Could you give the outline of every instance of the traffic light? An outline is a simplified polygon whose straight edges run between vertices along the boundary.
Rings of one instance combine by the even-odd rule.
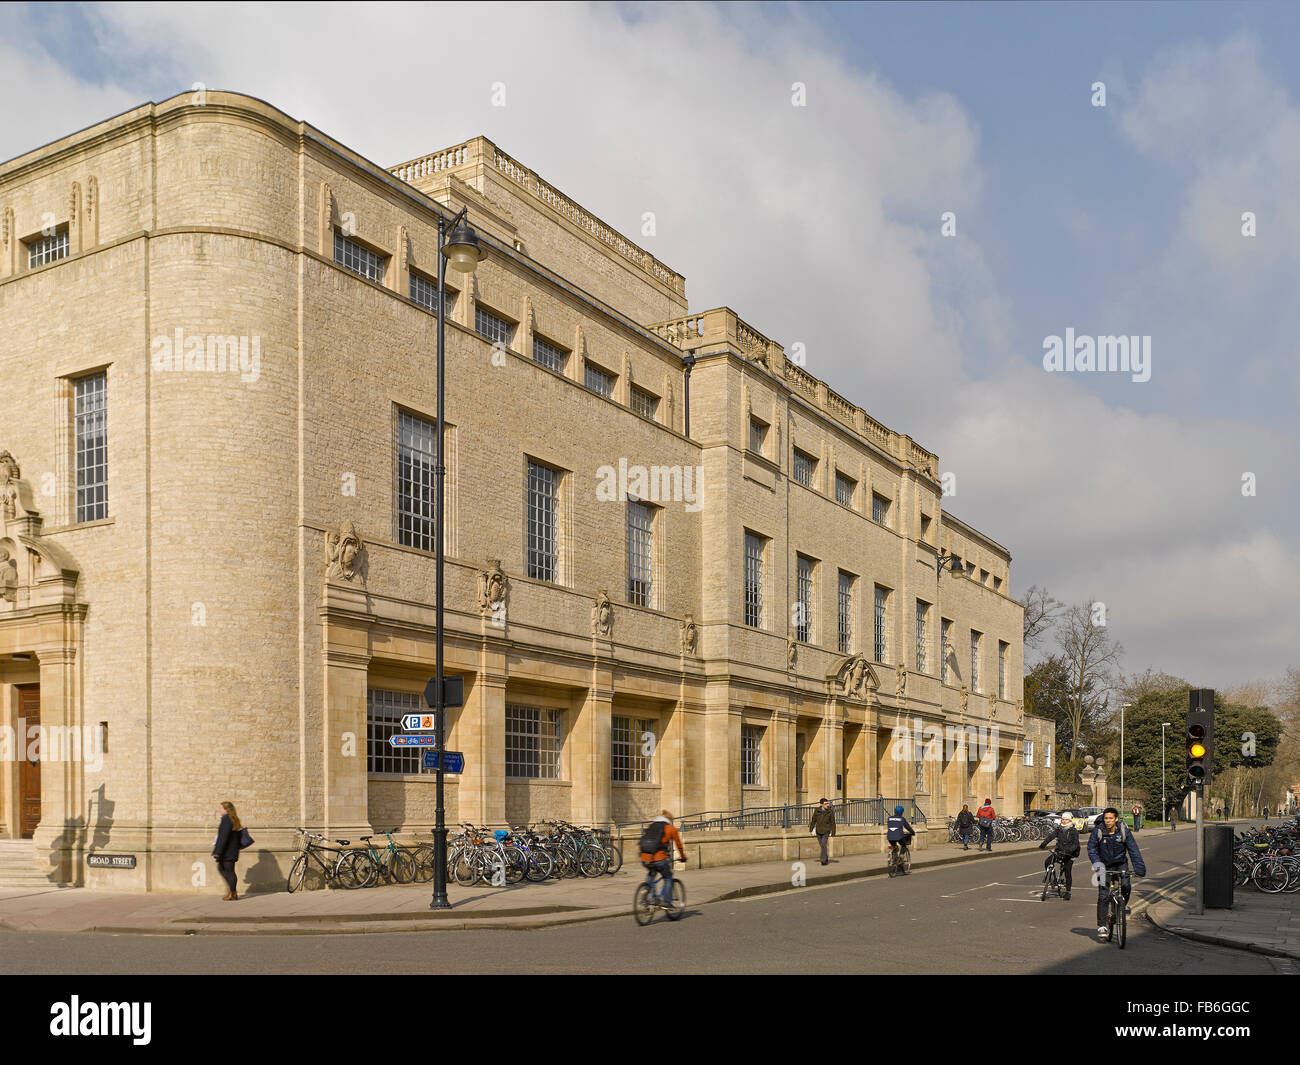
[[[1192,787],[1201,787],[1211,782],[1214,750],[1214,693],[1212,689],[1191,689],[1186,725],[1187,783]]]

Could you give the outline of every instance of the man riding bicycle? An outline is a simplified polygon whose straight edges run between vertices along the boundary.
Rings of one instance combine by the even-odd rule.
[[[1146,868],[1133,833],[1128,831],[1120,820],[1118,810],[1108,806],[1094,828],[1088,842],[1088,854],[1094,870],[1101,874],[1096,880],[1098,887],[1098,938],[1104,942],[1109,937],[1106,923],[1109,898],[1108,872],[1119,871],[1121,875],[1121,887],[1126,909],[1130,895],[1131,886],[1127,867],[1131,859],[1133,870],[1139,877],[1146,877]]]
[[[1056,847],[1049,860],[1059,861],[1063,867],[1064,889],[1063,899],[1068,902],[1071,896],[1072,882],[1072,864],[1079,855],[1081,850],[1078,829],[1074,826],[1072,814],[1065,812],[1061,817],[1059,825],[1055,826],[1040,845],[1040,849],[1045,849],[1051,842],[1056,841]]]
[[[887,827],[887,840],[890,845],[890,850],[900,849],[900,858],[908,852],[908,845],[915,834],[914,830],[903,816],[904,808],[899,805],[894,808],[894,814],[888,818]]]
[[[674,905],[672,897],[673,887],[673,866],[672,849],[675,842],[681,861],[686,861],[686,854],[680,834],[672,822],[672,816],[666,809],[647,826],[640,840],[641,860],[647,871],[647,884],[652,883],[654,873],[659,872],[662,876],[663,885],[660,894],[664,908],[671,910]]]

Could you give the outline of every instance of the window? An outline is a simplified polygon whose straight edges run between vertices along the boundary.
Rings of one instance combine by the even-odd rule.
[[[1023,741],[1022,764],[1027,767],[1032,767],[1034,764],[1033,758],[1034,754],[1034,744],[1032,740],[1027,739]]]
[[[409,297],[412,301],[428,310],[436,313],[437,298],[437,282],[411,270],[409,277]],[[452,311],[455,303],[456,293],[444,287],[444,310],[449,315]]]
[[[995,576],[993,579],[993,587],[995,591],[1001,591],[1002,583],[1002,578]]]
[[[767,424],[758,419],[751,417],[750,422],[749,450],[759,454],[764,454],[768,428]]]
[[[552,370],[562,374],[566,372],[567,367],[568,351],[560,346],[534,334],[532,358],[536,362]]]
[[[1044,743],[1044,768],[1051,768],[1052,744],[1048,743]]]
[[[974,562],[966,561],[966,576],[973,579],[976,568]]]
[[[927,636],[928,613],[930,605],[918,599],[916,603],[916,671],[923,673],[928,672]]]
[[[399,410],[398,489],[398,539],[400,544],[427,551],[435,550],[436,487],[435,476],[437,445],[437,424]]]
[[[107,518],[106,371],[77,379],[74,384],[76,496],[75,500],[76,522],[81,523]]]
[[[611,778],[612,782],[648,783],[652,781],[652,756],[645,751],[654,749],[655,721],[614,716],[611,723],[611,747],[612,755]]]
[[[505,710],[506,777],[536,779],[560,779],[561,711],[557,709],[532,707],[507,703]]]
[[[28,253],[28,269],[34,268],[65,258],[69,253],[69,236],[67,226],[65,225],[57,228],[54,234],[34,238],[26,242]]]
[[[1008,644],[1003,641],[999,641],[998,646],[998,660],[999,664],[998,687],[998,695],[999,699],[1006,699],[1006,671]]]
[[[853,590],[855,578],[850,574],[840,570],[838,577],[838,647],[840,654],[852,654],[853,616]]]
[[[887,498],[877,493],[873,493],[872,498],[872,519],[882,525],[888,526],[891,501]]]
[[[612,397],[616,380],[616,376],[607,372],[588,362],[585,366],[585,381],[586,387],[607,398]]]
[[[836,501],[840,504],[852,508],[855,504],[857,482],[837,471],[836,476]]]
[[[951,643],[950,638],[952,625],[952,621],[947,619],[941,619],[941,680],[947,684],[949,680],[949,656],[951,652]]]
[[[403,733],[402,719],[405,714],[427,712],[420,694],[371,688],[367,692],[367,771],[371,773],[414,774],[423,772],[420,748],[394,748],[389,741],[391,735]]]
[[[653,511],[650,505],[630,500],[628,504],[627,521],[628,600],[633,605],[648,607],[653,606]]]
[[[807,487],[813,487],[817,461],[814,457],[796,448],[794,448],[792,473],[794,480]]]
[[[484,337],[509,349],[513,339],[514,326],[503,318],[485,309],[480,305],[476,305],[475,312],[475,327],[477,332]]]
[[[763,628],[763,566],[766,539],[747,531],[745,535],[745,599],[744,603],[745,625]]]
[[[556,580],[558,547],[557,524],[559,472],[530,460],[528,464],[527,509],[528,531],[528,577],[549,582]]]
[[[979,572],[979,582],[984,585],[989,584],[989,575],[987,570],[981,569]]]
[[[980,691],[979,664],[979,653],[982,634],[972,630],[970,642],[970,691],[975,692]]]
[[[742,725],[742,785],[760,785],[762,781],[761,764],[761,744],[763,729],[757,726]]]
[[[886,661],[887,645],[887,613],[889,590],[877,585],[875,589],[874,604],[874,657],[876,661],[882,662]]]
[[[637,387],[633,386],[631,390],[631,409],[636,413],[651,420],[655,420],[659,398]]]
[[[336,231],[334,239],[334,256],[335,262],[367,279],[383,284],[388,257],[375,252],[356,241],[348,238]]]
[[[796,638],[802,642],[811,642],[813,633],[813,595],[815,562],[811,559],[798,554],[797,559],[796,603]]]
[[[922,541],[928,542],[931,525],[931,520],[929,516],[922,514],[920,524],[920,537]]]

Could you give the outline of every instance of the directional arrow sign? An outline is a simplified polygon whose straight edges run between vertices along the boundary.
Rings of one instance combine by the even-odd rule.
[[[409,734],[395,734],[390,736],[389,742],[392,747],[414,747],[431,748],[436,747],[436,737],[431,735]]]
[[[445,772],[455,774],[462,774],[464,767],[464,756],[462,752],[449,752],[445,751],[441,753],[442,766]],[[432,750],[425,750],[423,754],[423,768],[428,769],[437,769],[439,761],[439,752]]]
[[[402,717],[402,728],[407,731],[431,731],[435,729],[435,714],[407,714]]]

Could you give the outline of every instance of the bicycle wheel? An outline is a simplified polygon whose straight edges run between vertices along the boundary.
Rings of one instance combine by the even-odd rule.
[[[518,847],[512,845],[505,848],[505,877],[508,884],[519,884],[528,873],[529,863],[526,856]]]
[[[609,875],[613,875],[621,870],[623,863],[623,857],[621,849],[617,846],[612,844],[604,849],[609,859],[606,871]]]
[[[287,880],[287,889],[290,894],[300,888],[305,880],[308,860],[306,854],[301,854],[293,861]]]
[[[1040,901],[1045,901],[1050,891],[1054,890],[1053,875],[1050,865],[1044,874],[1040,897]]]
[[[1126,904],[1120,904],[1118,908],[1116,934],[1116,941],[1119,949],[1124,949],[1126,942],[1126,936],[1127,908]]]
[[[1260,891],[1271,894],[1281,892],[1286,886],[1289,878],[1285,866],[1275,858],[1268,858],[1258,863],[1255,867],[1253,874],[1253,880]]]
[[[434,879],[434,871],[435,851],[433,845],[425,844],[416,848],[413,855],[416,865],[416,882],[423,883],[428,882]]]
[[[385,864],[389,873],[397,884],[408,884],[414,882],[418,867],[411,852],[403,848],[397,848],[387,853]]]
[[[1109,940],[1113,941],[1115,936],[1116,918],[1116,907],[1113,895],[1109,902],[1107,912],[1107,931]]]
[[[637,924],[643,926],[648,925],[653,918],[655,907],[655,900],[650,883],[643,882],[637,888],[634,894],[634,901],[633,914]]]
[[[369,853],[359,850],[354,850],[341,857],[338,868],[338,874],[345,887],[365,888],[374,885],[378,879],[379,870]]]
[[[607,858],[603,852],[591,847],[583,847],[579,856],[579,870],[582,876],[589,878],[595,878],[603,874],[607,866]]]
[[[910,873],[911,859],[910,850],[902,854],[900,861],[902,872],[905,876]]]
[[[530,848],[527,854],[527,865],[525,875],[530,882],[543,882],[549,877],[553,869],[553,863],[549,855],[539,848]]]
[[[671,921],[678,921],[684,915],[686,904],[686,893],[683,883],[679,879],[673,878],[673,908],[666,912],[667,918]]]
[[[887,866],[887,873],[890,878],[894,878],[898,872],[898,860],[896,852],[891,851]]]

